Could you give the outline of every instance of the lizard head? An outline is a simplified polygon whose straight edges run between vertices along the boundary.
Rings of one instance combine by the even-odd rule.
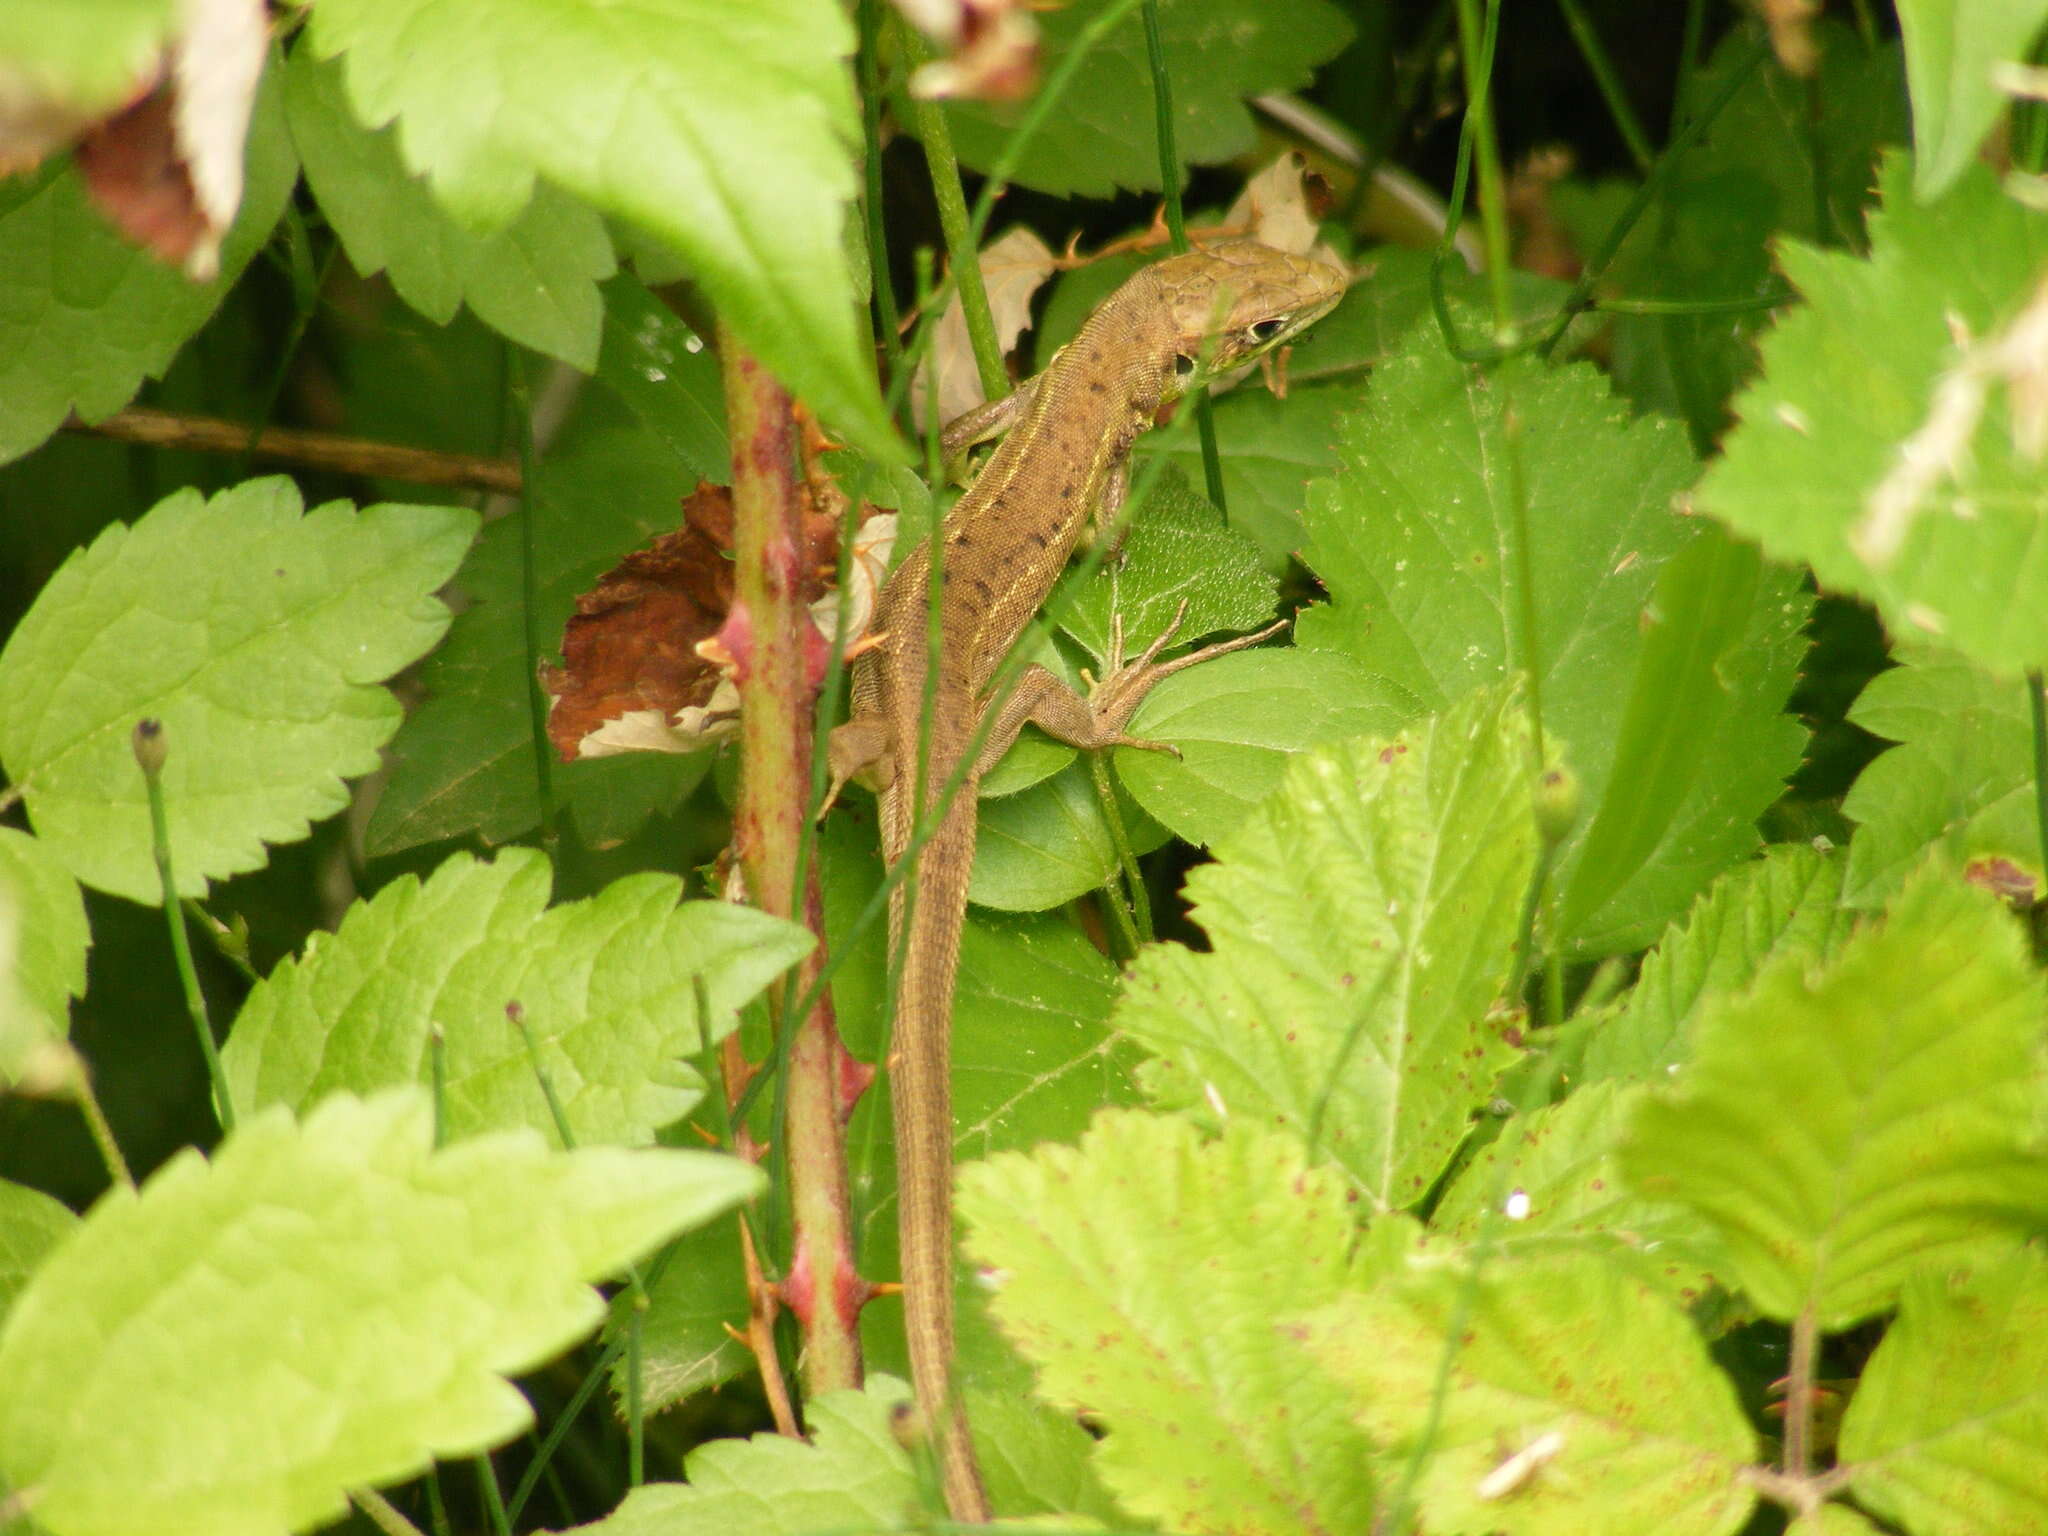
[[[1178,339],[1166,398],[1176,398],[1188,389],[1198,373],[1208,378],[1248,363],[1290,341],[1335,306],[1349,283],[1343,270],[1316,257],[1291,255],[1246,237],[1214,241],[1190,253],[1162,261],[1149,269],[1168,305]]]

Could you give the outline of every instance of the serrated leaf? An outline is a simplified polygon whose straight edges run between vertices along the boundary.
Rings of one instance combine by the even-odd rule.
[[[1913,186],[1918,197],[1931,200],[1946,190],[1969,163],[2008,99],[1993,77],[1998,64],[2022,64],[2048,16],[2048,0],[1899,0],[1898,13],[1913,101],[1914,140],[1919,162]]]
[[[603,286],[604,342],[596,375],[691,475],[720,484],[731,483],[721,375],[716,355],[636,277],[622,274]]]
[[[263,87],[250,123],[242,210],[222,242],[218,276],[198,285],[119,236],[90,202],[80,175],[66,163],[25,181],[0,186],[0,287],[10,298],[0,318],[0,462],[20,457],[43,442],[75,410],[87,422],[99,421],[128,403],[145,377],[161,376],[180,347],[205,323],[271,233],[296,183],[296,169],[275,88]],[[45,8],[35,7],[37,29],[43,28]]]
[[[1898,1313],[1862,1374],[1842,1423],[1839,1451],[1858,1501],[1903,1529],[1932,1536],[1992,1536],[2042,1528],[2048,1521],[2048,1473],[2039,1451],[2048,1440],[2048,1263],[2038,1251],[2023,1250],[1971,1269],[1923,1272],[1905,1283]]]
[[[1249,11],[1226,0],[1169,0],[1159,6],[1159,26],[1173,93],[1176,147],[1184,167],[1226,161],[1253,147],[1253,124],[1242,98],[1305,85],[1314,66],[1339,52],[1351,32],[1339,9],[1323,0],[1305,0],[1281,12]],[[1152,81],[1142,20],[1131,12],[1086,57],[1056,111],[1025,148],[1011,175],[1020,184],[1058,195],[1108,196],[1119,189],[1157,189],[1161,186]],[[955,147],[964,163],[987,172],[1011,142],[1018,111],[955,101],[945,107]],[[1050,71],[1105,6],[1098,0],[1039,14],[1045,67]]]
[[[1641,1105],[1622,1151],[1623,1173],[1644,1195],[1691,1204],[1719,1228],[1731,1254],[1733,1276],[1767,1315],[1788,1320],[1810,1313],[1825,1331],[1845,1328],[1891,1305],[1907,1273],[2037,1220],[2048,1204],[2048,1163],[2034,1146],[2048,1084],[2040,1035],[2048,991],[2014,922],[1995,900],[1936,865],[1910,882],[1882,924],[1848,938],[1825,969],[1806,966],[1795,953],[1768,971],[1748,993],[1704,1014],[1695,1030],[1693,1056],[1674,1089]]]
[[[2022,307],[2033,299],[2048,252],[2048,217],[2004,196],[1990,170],[1973,166],[1938,203],[1916,204],[1909,186],[1911,159],[1894,154],[1883,163],[1883,211],[1872,218],[1869,260],[1786,241],[1779,262],[1807,300],[1764,341],[1764,373],[1736,402],[1740,423],[1695,493],[1698,505],[1760,543],[1775,558],[1810,563],[1823,587],[1868,597],[1896,632],[1939,639],[1995,671],[2008,673],[2048,660],[2048,548],[2037,537],[2048,501],[2039,467],[2015,446],[2005,381],[1991,357]]]
[[[1302,614],[1296,632],[1303,648],[1340,651],[1416,693],[1431,711],[1522,666],[1518,617],[1524,598],[1514,533],[1517,490],[1527,499],[1545,730],[1566,742],[1585,810],[1557,873],[1572,918],[1563,940],[1583,950],[1638,947],[1713,874],[1756,844],[1750,822],[1780,793],[1779,776],[1797,767],[1798,729],[1778,715],[1799,655],[1796,580],[1725,542],[1698,549],[1699,533],[1672,512],[1672,499],[1695,470],[1682,430],[1666,418],[1632,419],[1591,367],[1546,368],[1526,358],[1483,376],[1454,361],[1426,328],[1377,369],[1369,406],[1340,421],[1339,473],[1310,487],[1308,561],[1332,597]]]
[[[1492,1227],[1495,1249],[1510,1261],[1565,1252],[1597,1252],[1610,1263],[1685,1305],[1700,1299],[1720,1257],[1710,1228],[1698,1215],[1681,1206],[1644,1199],[1626,1186],[1615,1157],[1629,1111],[1645,1089],[1610,1083],[1593,1083],[1516,1121],[1460,1171],[1431,1214],[1431,1231],[1468,1243],[1478,1237],[1487,1207],[1498,1199],[1506,1212]]]
[[[1705,527],[1661,571],[1642,626],[1641,647],[1615,739],[1611,777],[1566,875],[1557,925],[1580,952],[1617,953],[1639,948],[1720,872],[1750,856],[1759,843],[1755,819],[1780,796],[1800,760],[1807,732],[1782,709],[1795,683],[1813,600],[1803,592],[1803,572],[1763,561],[1752,547]]]
[[[747,1439],[716,1439],[700,1446],[685,1459],[686,1484],[654,1483],[633,1490],[613,1515],[574,1529],[578,1536],[810,1536],[823,1531],[894,1530],[917,1504],[918,1482],[909,1457],[891,1426],[892,1413],[910,1396],[903,1382],[884,1376],[872,1378],[865,1392],[830,1392],[806,1404],[809,1440],[765,1432]]]
[[[1172,624],[1187,604],[1174,640],[1181,645],[1216,633],[1249,631],[1273,619],[1279,583],[1261,567],[1258,548],[1242,534],[1224,526],[1214,507],[1194,491],[1179,468],[1168,465],[1133,518],[1117,560],[1104,562],[1084,587],[1070,576],[1047,603],[1064,628],[1099,664],[1108,657],[1113,619],[1121,617],[1127,654],[1135,655]]]
[[[1761,859],[1728,872],[1702,895],[1681,926],[1675,923],[1644,962],[1639,979],[1619,1006],[1593,1030],[1574,1076],[1582,1083],[1612,1078],[1630,1082],[1662,1082],[1691,1056],[1690,1030],[1704,1009],[1741,993],[1770,966],[1797,955],[1818,964],[1848,935],[1851,915],[1839,905],[1846,859],[1802,846],[1774,846]]]
[[[11,894],[19,927],[13,959],[13,978],[29,1002],[47,1017],[60,1035],[67,1032],[70,1001],[85,992],[87,952],[92,939],[79,886],[45,844],[17,828],[0,827],[0,888]]]
[[[559,7],[521,0],[326,0],[312,13],[311,42],[324,56],[344,53],[348,93],[362,121],[380,126],[397,117],[406,164],[427,174],[435,194],[460,220],[487,230],[512,220],[543,178],[655,236],[682,255],[742,343],[857,445],[879,458],[902,457],[854,326],[856,295],[842,245],[847,206],[857,187],[850,152],[859,135],[846,58],[853,46],[851,23],[834,0],[650,0],[632,7]],[[547,91],[532,89],[535,60],[552,60]]]
[[[369,132],[356,122],[345,99],[339,64],[320,61],[309,47],[295,48],[283,72],[283,92],[294,140],[311,189],[359,273],[387,272],[396,291],[418,312],[445,326],[464,303],[499,334],[589,372],[597,362],[602,309],[597,286],[615,267],[610,240],[596,212],[544,183],[511,224],[479,236],[455,222],[402,162],[394,131]]]
[[[1305,1376],[1275,1327],[1277,1306],[1313,1308],[1334,1299],[1352,1278],[1353,1222],[1345,1182],[1331,1170],[1306,1168],[1297,1141],[1238,1123],[1206,1144],[1190,1123],[1176,1117],[1110,1113],[1100,1116],[1077,1149],[1045,1144],[1028,1156],[1011,1153],[960,1170],[957,1195],[971,1255],[997,1272],[991,1308],[1005,1332],[1038,1368],[1039,1394],[1058,1407],[1085,1411],[1106,1431],[1095,1456],[1103,1482],[1132,1514],[1171,1529],[1300,1532],[1365,1529],[1374,1513],[1367,1443],[1345,1419],[1335,1388]]]
[[[410,712],[393,743],[394,767],[381,789],[366,832],[366,850],[375,857],[446,838],[474,835],[489,843],[506,842],[540,823],[523,615],[524,587],[519,517],[492,521],[465,562],[456,584],[473,601],[451,627],[448,641],[418,673],[428,699]],[[535,633],[552,650],[577,598],[624,554],[679,524],[679,504],[696,479],[610,396],[589,393],[528,486],[534,532]],[[575,813],[580,832],[602,817],[615,841],[654,813],[671,808],[708,771],[709,755],[641,754],[552,765],[553,792]]]
[[[186,490],[162,501],[131,528],[115,524],[52,576],[0,655],[0,758],[24,793],[38,833],[84,883],[141,901],[160,899],[143,778],[130,747],[131,732],[145,716],[161,720],[168,756],[162,775],[180,892],[203,896],[212,880],[262,866],[266,844],[293,841],[346,804],[345,778],[373,771],[402,711],[380,682],[430,649],[448,626],[448,610],[430,595],[449,578],[476,530],[476,515],[463,509],[383,504],[360,511],[336,501],[304,514],[293,482],[275,478],[245,482],[210,499]]]
[[[432,1033],[443,1036],[443,1135],[451,1138],[521,1125],[555,1135],[554,1121],[522,1039],[505,1012],[516,1001],[577,1144],[642,1144],[697,1105],[705,1086],[691,1061],[732,1031],[738,1009],[812,947],[803,929],[750,908],[710,900],[680,903],[680,880],[652,873],[621,878],[588,899],[549,909],[552,867],[538,850],[507,848],[488,865],[467,854],[454,855],[425,881],[405,875],[349,910],[335,934],[314,934],[302,958],[286,961],[250,992],[222,1053],[232,1096],[245,1110],[280,1102],[302,1112],[332,1091],[368,1093],[391,1085],[432,1082]],[[711,1014],[699,1017],[699,988]]]
[[[1513,1054],[1487,1016],[1508,976],[1520,907],[1537,857],[1527,722],[1502,691],[1488,689],[1385,744],[1368,739],[1315,749],[1290,762],[1282,783],[1187,881],[1193,917],[1209,934],[1210,953],[1168,943],[1145,948],[1132,968],[1113,1022],[1203,1086],[1222,1114],[1289,1129],[1338,1161],[1375,1209],[1402,1208],[1422,1198]]]
[[[1502,1532],[1510,1536],[1715,1536],[1741,1528],[1756,1499],[1741,1475],[1757,1448],[1730,1381],[1716,1369],[1702,1341],[1678,1307],[1600,1256],[1578,1253],[1539,1261],[1495,1262],[1475,1282],[1463,1265],[1424,1260],[1404,1276],[1310,1313],[1293,1329],[1308,1354],[1348,1391],[1348,1407],[1396,1469],[1412,1455],[1425,1422],[1435,1429],[1418,1487],[1422,1522],[1429,1530]],[[1463,1329],[1446,1389],[1438,1400],[1438,1375],[1453,1317]],[[1519,1454],[1525,1471],[1508,1466]]]
[[[160,52],[178,23],[173,0],[76,0],[62,7],[9,9],[0,13],[0,58],[6,59],[11,91],[18,98],[31,92],[57,98],[76,109],[109,111],[124,104],[158,64]]]
[[[0,1180],[0,1321],[4,1317],[36,1269],[63,1238],[78,1228],[79,1220],[66,1206],[40,1191],[6,1180]]]
[[[1256,805],[1279,786],[1291,757],[1313,746],[1364,736],[1386,739],[1422,712],[1415,698],[1390,680],[1366,674],[1349,656],[1271,647],[1220,656],[1165,679],[1146,699],[1127,726],[1132,736],[1171,744],[1176,754],[1120,748],[1113,759],[1118,778],[1139,806],[1174,834],[1198,846],[1213,843],[1243,824]]]
[[[532,1368],[596,1325],[603,1306],[588,1282],[615,1273],[665,1238],[751,1196],[765,1181],[753,1167],[708,1153],[598,1149],[553,1153],[530,1131],[475,1138],[435,1152],[428,1096],[412,1089],[365,1100],[329,1098],[300,1126],[281,1108],[242,1122],[210,1163],[188,1150],[163,1167],[137,1196],[111,1193],[31,1280],[0,1330],[0,1473],[16,1490],[33,1490],[36,1519],[67,1536],[129,1536],[139,1509],[162,1536],[277,1536],[340,1516],[347,1487],[396,1481],[425,1469],[431,1456],[479,1453],[530,1426],[531,1409],[503,1374]]]
[[[1843,813],[1859,825],[1849,850],[1843,900],[1852,906],[1875,906],[1885,899],[1935,847],[1957,863],[2007,864],[2032,879],[2037,894],[2048,872],[2034,796],[2031,708],[2024,682],[1997,679],[1955,652],[1911,644],[1895,649],[1899,666],[1872,678],[1849,712],[1851,722],[1899,744],[1864,768],[1843,802]]]

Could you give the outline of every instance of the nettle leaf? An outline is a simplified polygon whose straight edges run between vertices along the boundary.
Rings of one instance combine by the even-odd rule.
[[[1350,38],[1350,28],[1339,9],[1324,0],[1304,0],[1281,11],[1247,10],[1226,0],[1168,0],[1159,7],[1160,31],[1173,91],[1176,148],[1184,166],[1218,163],[1248,151],[1254,144],[1254,125],[1242,98],[1306,85],[1314,66],[1334,56]],[[1159,189],[1160,180],[1152,81],[1142,18],[1132,11],[1086,57],[1052,117],[1029,142],[1011,175],[1018,183],[1058,195],[1108,196],[1120,189]],[[956,152],[971,167],[987,172],[1010,144],[1020,109],[959,101],[945,104]],[[1045,69],[1050,72],[1103,8],[1098,4],[1069,6],[1038,15]]]
[[[1169,943],[1146,947],[1130,971],[1114,1023],[1205,1090],[1222,1114],[1286,1128],[1337,1161],[1376,1209],[1400,1208],[1419,1200],[1438,1175],[1513,1053],[1488,1015],[1508,977],[1519,911],[1537,857],[1528,726],[1503,690],[1485,690],[1386,743],[1368,739],[1315,749],[1288,764],[1280,791],[1260,804],[1187,881],[1193,916],[1210,937],[1207,954]]]
[[[1741,1475],[1758,1450],[1730,1380],[1715,1367],[1700,1337],[1678,1307],[1601,1256],[1578,1252],[1540,1260],[1494,1261],[1476,1281],[1463,1264],[1419,1260],[1408,1274],[1309,1314],[1291,1330],[1319,1367],[1347,1390],[1347,1410],[1372,1435],[1391,1473],[1414,1454],[1424,1424],[1434,1431],[1418,1487],[1423,1525],[1432,1530],[1498,1531],[1513,1536],[1715,1536],[1741,1528],[1756,1499]],[[1439,1393],[1439,1373],[1452,1327],[1463,1329],[1446,1388]]]
[[[1805,846],[1768,847],[1761,859],[1729,871],[1702,895],[1681,926],[1676,923],[1645,960],[1636,985],[1592,1031],[1574,1076],[1582,1084],[1611,1078],[1631,1082],[1662,1082],[1691,1056],[1693,1024],[1706,1007],[1741,993],[1771,965],[1793,955],[1818,963],[1848,935],[1852,916],[1839,904],[1846,860]]]
[[[81,891],[60,860],[43,842],[16,828],[0,827],[0,889],[11,895],[19,927],[13,961],[13,979],[28,1002],[45,1016],[60,1036],[68,1032],[69,1002],[85,992],[87,952],[92,942]]]
[[[2048,872],[2034,796],[2031,710],[2024,682],[1995,678],[1959,654],[1926,646],[1906,645],[1894,649],[1900,665],[1873,678],[1850,709],[1849,720],[1874,734],[1900,743],[1864,768],[1843,802],[1843,813],[1859,824],[1849,852],[1843,900],[1858,907],[1878,905],[1934,847],[2002,887],[2023,881],[2038,895]]]
[[[1902,1528],[1954,1536],[1992,1536],[2041,1528],[2048,1519],[2048,1478],[2039,1449],[2048,1441],[2048,1263],[2038,1251],[2022,1250],[1976,1267],[1916,1274],[1902,1288],[1899,1314],[1865,1368],[1842,1422],[1839,1451],[1858,1501]]]
[[[859,134],[846,58],[854,46],[850,20],[834,0],[648,0],[632,7],[565,7],[528,0],[323,0],[311,15],[311,44],[323,55],[343,54],[348,94],[361,121],[378,128],[397,118],[401,154],[457,219],[480,230],[499,229],[519,215],[542,178],[657,237],[687,259],[724,319],[768,367],[866,451],[892,459],[902,456],[854,325],[857,302],[842,241],[848,204],[857,189],[851,154]],[[548,61],[548,90],[533,89],[535,61]]]
[[[431,648],[449,624],[448,609],[431,595],[451,575],[477,529],[476,514],[456,508],[382,504],[361,510],[336,501],[302,514],[298,489],[288,478],[246,481],[209,499],[190,489],[165,498],[133,526],[111,526],[52,576],[0,654],[0,759],[24,794],[39,835],[84,883],[141,901],[160,899],[143,778],[131,750],[132,729],[145,716],[160,719],[168,754],[162,775],[180,891],[203,896],[213,880],[262,866],[266,844],[293,841],[346,804],[345,778],[373,771],[402,714],[398,702],[378,684]]]
[[[1979,145],[2009,99],[1993,78],[1999,63],[2022,63],[2048,17],[2048,0],[1899,0],[1898,13],[1912,95],[1915,145],[1920,163],[1913,184],[1918,198],[1934,198],[1949,188],[1975,156]]]
[[[1822,969],[1795,952],[1767,971],[1747,994],[1703,1014],[1695,1030],[1693,1054],[1675,1089],[1641,1104],[1621,1153],[1624,1173],[1644,1195],[1689,1203],[1721,1229],[1734,1275],[1762,1311],[1784,1320],[1811,1313],[1822,1329],[1843,1329],[1890,1306],[1911,1269],[1955,1256],[2012,1228],[2029,1229],[2048,1206],[2048,1164],[2035,1145],[2047,1081],[2040,1030],[2048,993],[2016,924],[1995,900],[1936,865],[1908,884],[1882,925],[1857,932]]]
[[[1616,1153],[1631,1110],[1646,1089],[1614,1083],[1594,1083],[1515,1122],[1460,1171],[1431,1214],[1431,1231],[1468,1242],[1478,1237],[1488,1206],[1500,1203],[1504,1214],[1492,1227],[1495,1250],[1513,1260],[1562,1252],[1595,1251],[1611,1264],[1687,1305],[1701,1297],[1721,1257],[1712,1230],[1700,1216],[1686,1207],[1644,1199],[1622,1180]]]
[[[507,848],[491,863],[456,854],[424,881],[407,874],[349,909],[335,934],[313,934],[302,957],[286,961],[250,992],[222,1054],[233,1099],[244,1108],[280,1103],[302,1111],[334,1091],[365,1093],[391,1085],[432,1082],[430,1036],[438,1029],[444,1040],[443,1131],[449,1138],[524,1125],[554,1135],[553,1119],[520,1033],[505,1012],[516,1001],[577,1143],[643,1143],[697,1105],[705,1086],[691,1061],[737,1027],[736,1011],[812,947],[805,930],[752,909],[717,901],[680,902],[680,880],[646,873],[616,880],[590,899],[548,908],[552,866],[539,851]],[[711,1015],[699,1016],[699,988]]]
[[[275,1536],[340,1517],[346,1488],[401,1480],[425,1469],[431,1457],[480,1453],[531,1426],[531,1408],[504,1375],[532,1368],[592,1329],[604,1310],[589,1282],[616,1273],[669,1236],[755,1195],[765,1179],[744,1162],[703,1152],[601,1148],[554,1153],[531,1131],[480,1137],[433,1151],[432,1112],[424,1091],[404,1090],[365,1100],[335,1096],[299,1125],[280,1107],[245,1121],[208,1161],[190,1150],[172,1158],[135,1197],[116,1190],[36,1272],[0,1330],[0,1478],[34,1498],[35,1519],[68,1536],[127,1536],[140,1509],[164,1536]]]
[[[418,673],[428,699],[408,714],[392,745],[396,761],[369,820],[365,847],[373,857],[471,833],[493,844],[521,835],[540,822],[524,622],[521,532],[517,516],[492,521],[465,563],[456,584],[474,601],[452,624],[449,640]],[[582,593],[624,554],[680,524],[680,502],[696,479],[611,397],[589,392],[528,485],[535,549],[536,634],[552,649]],[[672,808],[706,773],[711,756],[640,753],[552,765],[554,794],[573,811],[582,840],[598,846],[623,840],[655,813]]]
[[[960,1170],[957,1194],[969,1253],[997,1274],[991,1309],[1002,1328],[1038,1370],[1038,1394],[1061,1409],[1086,1412],[1105,1433],[1095,1454],[1102,1481],[1131,1514],[1170,1529],[1300,1532],[1366,1529],[1374,1512],[1368,1442],[1348,1421],[1336,1387],[1305,1375],[1276,1327],[1279,1308],[1323,1306],[1355,1280],[1353,1212],[1345,1182],[1334,1170],[1307,1168],[1298,1141],[1238,1122],[1212,1143],[1181,1118],[1118,1112],[1101,1115],[1077,1148],[1044,1144],[1028,1155],[1010,1153]]]
[[[4,1317],[37,1268],[62,1239],[77,1229],[80,1221],[66,1206],[44,1193],[7,1180],[0,1180],[0,1321]]]
[[[827,1393],[806,1403],[807,1440],[771,1433],[707,1441],[685,1457],[685,1483],[653,1483],[633,1489],[612,1516],[574,1529],[581,1536],[813,1536],[820,1531],[894,1530],[917,1503],[920,1485],[908,1454],[892,1425],[892,1417],[910,1398],[903,1381],[875,1375],[865,1390]]]
[[[268,237],[283,211],[297,175],[275,87],[264,85],[250,121],[242,209],[221,243],[219,275],[199,285],[118,235],[89,199],[79,174],[66,161],[35,176],[0,185],[0,288],[9,298],[0,320],[0,462],[20,457],[43,442],[74,411],[92,423],[127,405],[145,378],[161,375],[181,346],[205,323]],[[32,30],[48,34],[50,17],[66,7],[35,7]],[[115,36],[94,26],[94,47],[116,47]]]
[[[2006,197],[1988,168],[1972,167],[1938,203],[1917,204],[1910,190],[1911,160],[1894,154],[1883,164],[1883,212],[1873,216],[1869,260],[1785,241],[1779,263],[1807,300],[1764,341],[1764,373],[1736,402],[1741,422],[1697,490],[1697,504],[1783,559],[1810,563],[1823,586],[1869,598],[1895,631],[1939,639],[1995,671],[2010,672],[2048,660],[2048,547],[2038,537],[2048,500],[2039,466],[2016,446],[2002,347],[2013,348],[2007,329],[2034,296],[2048,252],[2048,216]]]
[[[311,189],[359,273],[386,271],[404,301],[438,324],[447,324],[464,302],[493,329],[513,340],[590,372],[597,362],[602,310],[597,284],[615,269],[610,239],[595,211],[546,183],[512,222],[488,234],[477,235],[454,221],[401,160],[394,131],[369,132],[355,120],[345,98],[339,64],[320,61],[309,47],[295,48],[282,76],[292,135]]]
[[[1583,952],[1639,947],[1713,875],[1756,845],[1752,823],[1798,763],[1799,730],[1779,716],[1796,671],[1804,609],[1793,573],[1768,569],[1730,542],[1706,543],[1670,506],[1695,469],[1681,429],[1665,418],[1633,419],[1590,366],[1550,369],[1525,358],[1483,375],[1453,360],[1426,330],[1377,369],[1370,407],[1342,418],[1339,473],[1310,488],[1308,562],[1329,589],[1332,602],[1306,610],[1296,628],[1302,647],[1340,651],[1416,693],[1433,711],[1520,666],[1517,616],[1525,599],[1511,532],[1517,483],[1527,498],[1545,728],[1566,742],[1588,814],[1561,859],[1565,941]],[[1506,415],[1510,402],[1520,430],[1512,443]]]

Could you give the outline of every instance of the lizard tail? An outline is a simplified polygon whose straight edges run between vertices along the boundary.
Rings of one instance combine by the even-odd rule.
[[[892,1106],[897,1142],[900,1255],[907,1337],[916,1397],[938,1453],[946,1502],[954,1520],[986,1523],[992,1512],[973,1452],[965,1411],[953,1378],[954,1332],[950,1011],[975,835],[975,788],[963,784],[937,831],[922,851],[901,975],[890,1062]],[[894,894],[891,937],[901,934],[908,880]]]

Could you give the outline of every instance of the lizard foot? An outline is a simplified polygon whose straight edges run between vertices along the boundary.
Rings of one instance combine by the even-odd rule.
[[[1189,606],[1184,598],[1171,621],[1134,662],[1125,660],[1122,615],[1112,614],[1108,669],[1100,682],[1092,685],[1088,701],[1100,733],[1114,739],[1106,744],[1180,754],[1170,744],[1123,736],[1123,727],[1152,687],[1174,673],[1221,655],[1258,645],[1286,627],[1288,620],[1280,620],[1259,631],[1208,645],[1161,664],[1157,659],[1181,627]]]

